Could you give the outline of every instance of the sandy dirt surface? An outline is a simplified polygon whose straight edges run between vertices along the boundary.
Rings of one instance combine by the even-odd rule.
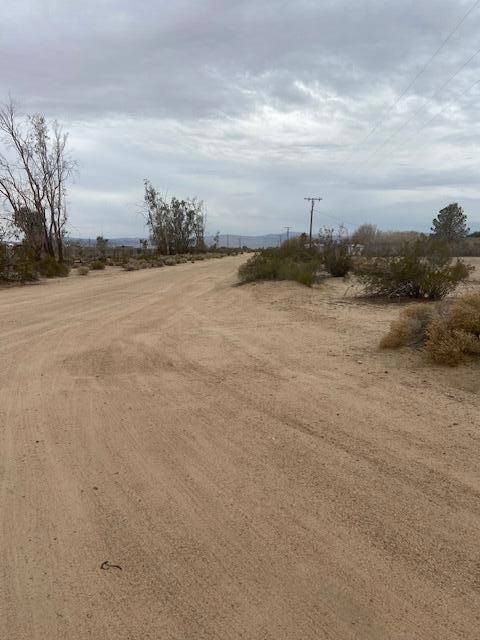
[[[7,640],[224,640],[393,639],[446,640],[479,638],[480,621],[480,367],[472,365],[452,370],[426,366],[416,352],[379,352],[376,345],[400,307],[351,299],[347,283],[331,281],[316,290],[285,282],[232,287],[241,257],[128,273],[115,270],[0,291],[0,638]]]

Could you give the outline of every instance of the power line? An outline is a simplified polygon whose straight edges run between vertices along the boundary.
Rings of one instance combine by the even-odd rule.
[[[425,64],[406,87],[397,97],[394,102],[385,113],[381,120],[377,122],[364,139],[356,145],[357,149],[367,141],[385,122],[387,117],[395,108],[402,99],[416,83],[464,23],[473,12],[480,4],[480,0],[476,0],[434,52]],[[437,89],[433,93],[419,109],[418,109],[378,147],[374,149],[372,154],[367,157],[366,161],[367,163],[380,152],[387,145],[398,136],[400,132],[412,122],[426,107],[428,103],[432,100],[452,82],[480,53],[480,47]],[[421,126],[418,131],[421,131],[452,104],[451,102]],[[461,97],[467,93],[476,85],[480,83],[478,79]],[[339,219],[324,213],[325,215],[339,222]],[[355,147],[347,160],[348,163],[355,151]],[[357,226],[352,223],[343,222],[349,226]],[[312,216],[313,214],[313,202],[312,204]]]
[[[356,228],[357,224],[347,221],[343,219],[324,212],[321,214],[333,220],[339,224],[339,225],[343,225],[352,227]]]
[[[454,100],[449,101],[447,104],[430,118],[424,122],[421,126],[414,131],[412,135],[403,142],[402,146],[405,146],[411,141],[422,131],[434,121],[438,117],[450,108],[455,105],[457,101],[465,96],[476,86],[480,83],[480,79],[478,79],[471,85]]]
[[[480,0],[477,0],[464,15],[440,45],[434,52],[425,64],[415,76],[408,85],[397,97],[391,106],[387,110],[379,122],[378,121],[362,141],[356,145],[358,147],[366,143],[370,138],[384,123],[386,119],[402,99],[416,83],[418,79],[422,76],[434,60],[448,43],[456,32],[457,32],[470,15],[480,4]],[[347,160],[348,161],[352,156],[354,152],[353,150],[352,153]]]
[[[446,104],[443,108],[422,124],[419,128],[415,130],[411,136],[404,141],[402,146],[406,145],[428,126],[438,117],[456,103],[456,101],[462,98],[466,95],[476,86],[480,84],[480,79],[478,79],[473,83],[454,100],[452,100]],[[348,226],[356,227],[357,225],[354,224],[323,212],[323,215],[332,219],[338,223],[342,223]],[[348,195],[341,199],[339,204],[341,205],[348,200]]]
[[[392,135],[387,138],[380,146],[375,149],[371,155],[367,157],[366,162],[367,162],[379,152],[390,142],[397,137],[399,133],[415,119],[426,107],[428,103],[432,100],[452,82],[480,53],[480,47],[479,47],[441,86],[437,89],[433,93],[420,108],[415,111],[401,126],[394,131]]]

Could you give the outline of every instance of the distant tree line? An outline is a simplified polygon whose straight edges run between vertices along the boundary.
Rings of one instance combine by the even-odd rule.
[[[350,237],[350,242],[355,245],[360,245],[365,253],[381,255],[394,255],[399,253],[405,245],[413,242],[427,235],[416,231],[382,231],[372,224],[361,224]],[[430,237],[440,242],[446,243],[452,250],[459,249],[467,245],[463,242],[467,239],[469,232],[467,224],[467,216],[461,206],[457,203],[452,203],[440,210],[432,222]]]

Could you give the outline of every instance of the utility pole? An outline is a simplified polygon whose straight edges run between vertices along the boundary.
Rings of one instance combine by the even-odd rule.
[[[310,219],[310,228],[309,237],[310,249],[312,246],[312,233],[313,219],[314,205],[316,201],[320,202],[323,198],[319,197],[305,197],[304,200],[311,202]]]
[[[289,237],[291,228],[290,226],[286,226],[285,229],[286,229],[287,237],[287,242],[289,242]]]

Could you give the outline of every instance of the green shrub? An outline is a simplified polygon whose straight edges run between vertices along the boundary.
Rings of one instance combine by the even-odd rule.
[[[86,276],[89,274],[90,270],[88,266],[79,266],[77,269],[77,275],[82,276]]]
[[[35,263],[34,267],[38,274],[42,276],[47,278],[60,277],[64,277],[69,274],[70,268],[67,264],[59,262],[52,257],[48,256],[39,261]]]
[[[250,282],[260,280],[293,280],[310,287],[316,281],[317,275],[322,263],[321,255],[314,249],[306,248],[303,240],[296,239],[285,243],[281,247],[263,250],[253,255],[247,262],[240,266],[238,272],[241,282]]]
[[[9,260],[4,259],[0,260],[0,282],[9,283],[23,283],[32,282],[38,279],[38,273],[33,262],[26,259],[16,257],[15,259]]]
[[[91,270],[104,270],[105,268],[105,264],[103,261],[97,260],[92,262],[89,264]]]
[[[471,269],[460,260],[452,261],[450,251],[447,245],[430,238],[423,238],[404,245],[401,256],[363,260],[357,265],[356,272],[368,295],[390,298],[412,298],[434,300],[441,299],[456,288],[459,284],[467,279]]]
[[[404,310],[400,315],[399,319],[393,322],[389,333],[382,339],[380,346],[384,348],[397,348],[403,346],[422,346],[425,356],[433,362],[450,366],[455,366],[464,362],[471,356],[480,356],[480,293],[467,293],[452,301],[448,300],[434,305],[422,305]]]
[[[325,268],[333,277],[344,277],[352,270],[353,264],[349,249],[349,240],[339,233],[338,237],[334,237],[333,230],[329,229],[325,229],[321,239],[323,246],[323,260]]]

